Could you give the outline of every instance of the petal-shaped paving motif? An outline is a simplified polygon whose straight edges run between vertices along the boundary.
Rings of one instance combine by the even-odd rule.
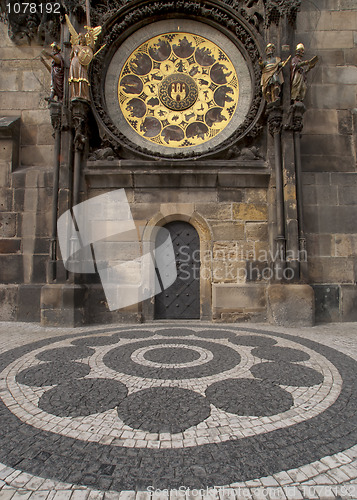
[[[170,433],[174,434],[185,430],[194,425],[198,424],[207,418],[210,413],[210,405],[207,399],[194,392],[185,389],[166,387],[157,387],[137,392],[127,397],[118,407],[118,415],[126,424],[134,428],[151,432]]]
[[[208,387],[206,391],[206,395],[210,402],[222,410],[239,415],[260,416],[267,416],[281,413],[290,409],[294,402],[291,394],[276,385],[269,382],[247,379],[230,379],[225,381],[217,382]]]
[[[62,417],[70,417],[85,416],[106,411],[106,410],[114,408],[127,396],[127,389],[125,385],[113,380],[101,379],[86,379],[84,380],[74,380],[51,389],[42,395],[37,406],[47,412]]]
[[[272,362],[270,363],[263,363],[255,365],[250,369],[253,375],[258,378],[269,380],[278,384],[292,386],[301,387],[305,386],[307,387],[323,383],[323,375],[314,369],[308,367],[286,362]]]
[[[55,348],[43,351],[35,356],[42,361],[48,361],[63,362],[73,360],[86,358],[94,354],[95,350],[87,347],[74,346],[70,347]]]
[[[16,382],[30,386],[36,386],[40,387],[45,386],[50,386],[62,383],[71,379],[84,377],[90,373],[90,367],[86,364],[75,362],[51,362],[47,363],[42,363],[36,366],[28,368],[19,372],[16,376]]]
[[[301,350],[284,347],[280,347],[272,346],[274,347],[267,346],[262,347],[254,349],[251,352],[252,355],[262,359],[271,360],[273,361],[296,362],[306,361],[310,359],[309,354]]]

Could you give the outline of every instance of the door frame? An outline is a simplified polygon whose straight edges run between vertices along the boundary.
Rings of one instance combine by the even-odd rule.
[[[200,321],[210,321],[212,318],[212,296],[211,267],[211,259],[207,259],[207,263],[202,257],[206,255],[212,255],[212,234],[211,229],[205,219],[193,209],[193,204],[187,204],[187,207],[179,206],[183,209],[180,214],[177,211],[177,205],[173,205],[171,209],[170,204],[165,204],[165,211],[162,207],[160,212],[155,215],[148,223],[145,228],[142,237],[143,242],[151,242],[154,235],[155,227],[164,227],[168,222],[179,221],[183,221],[189,223],[194,227],[198,234],[200,243]],[[142,302],[142,318],[144,322],[155,320],[154,315],[155,297]]]

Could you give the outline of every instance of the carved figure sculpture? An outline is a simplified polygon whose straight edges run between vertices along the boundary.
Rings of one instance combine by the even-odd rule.
[[[64,60],[59,45],[54,42],[51,44],[52,50],[52,54],[44,50],[43,49],[42,54],[48,58],[52,58],[51,66],[50,67],[41,55],[40,60],[50,72],[51,74],[51,91],[50,96],[45,99],[49,102],[54,101],[55,96],[60,103],[63,99],[64,87]]]
[[[259,62],[262,72],[261,82],[262,92],[267,103],[271,103],[275,102],[279,99],[282,85],[285,82],[281,71],[286,62],[282,63],[281,58],[275,56],[275,51],[276,49],[274,44],[269,43],[266,47],[266,56],[267,58],[264,62],[261,58]]]
[[[307,87],[307,79],[306,75],[316,64],[319,58],[316,56],[309,60],[303,60],[305,49],[303,44],[299,43],[296,47],[296,53],[294,57],[291,62],[291,100],[294,102],[298,101],[302,102],[305,98]]]
[[[72,47],[71,56],[71,61],[69,73],[70,98],[71,100],[80,98],[89,101],[90,99],[89,90],[90,84],[88,78],[88,66],[98,52],[94,54],[95,43],[102,29],[101,26],[93,28],[85,26],[87,33],[77,33],[66,14],[66,19],[69,30],[71,34],[71,43]]]

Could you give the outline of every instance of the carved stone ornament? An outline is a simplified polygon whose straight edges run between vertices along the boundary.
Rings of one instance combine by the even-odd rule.
[[[278,105],[270,107],[267,108],[268,122],[268,127],[270,134],[274,136],[276,134],[280,133],[282,128],[282,124],[283,112],[282,108]]]
[[[74,146],[76,151],[84,151],[88,141],[88,121],[89,105],[87,101],[81,99],[72,100],[71,106],[72,108],[72,119],[74,130]]]
[[[60,36],[61,20],[64,10],[61,2],[51,3],[50,13],[46,10],[46,4],[40,0],[35,0],[31,1],[31,11],[30,4],[19,3],[12,0],[1,0],[0,5],[0,21],[4,22],[8,27],[8,35],[11,41],[18,45],[35,43],[42,45],[48,45],[54,40],[59,41]],[[26,4],[29,10],[25,12],[24,10]]]
[[[90,70],[91,93],[94,112],[101,127],[115,148],[119,143],[140,156],[182,159],[214,154],[230,147],[252,131],[256,133],[262,129],[256,127],[264,107],[261,96],[259,60],[263,42],[248,22],[219,0],[210,0],[204,4],[194,1],[152,1],[136,0],[124,4],[103,27],[105,48],[99,53]],[[200,23],[209,30],[216,31],[220,38],[225,38],[220,31],[225,30],[228,44],[236,47],[249,76],[248,106],[235,127],[230,126],[229,122],[236,110],[240,81],[234,77],[235,69],[229,57],[219,45],[212,44],[204,51],[204,33],[181,27],[181,22],[201,24],[196,21],[189,21],[195,16],[206,19],[210,25]],[[130,32],[136,34],[136,26],[151,25],[169,17],[180,26],[179,32],[168,30],[166,39],[157,35],[141,39],[139,33],[137,37],[142,43],[132,46],[128,55],[123,48]],[[120,111],[114,112],[113,107],[115,96],[119,97]],[[125,55],[114,59],[121,49]],[[166,115],[159,117],[160,111]],[[213,125],[220,123],[218,128]]]

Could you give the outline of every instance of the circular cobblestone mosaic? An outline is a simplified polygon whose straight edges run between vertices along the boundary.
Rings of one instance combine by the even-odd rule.
[[[208,487],[243,481],[298,467],[353,446],[357,440],[357,432],[354,422],[357,411],[356,361],[333,349],[312,341],[275,332],[238,328],[198,327],[188,328],[113,328],[49,339],[11,350],[0,356],[0,462],[32,474],[103,489],[122,490],[138,490],[147,488]]]

